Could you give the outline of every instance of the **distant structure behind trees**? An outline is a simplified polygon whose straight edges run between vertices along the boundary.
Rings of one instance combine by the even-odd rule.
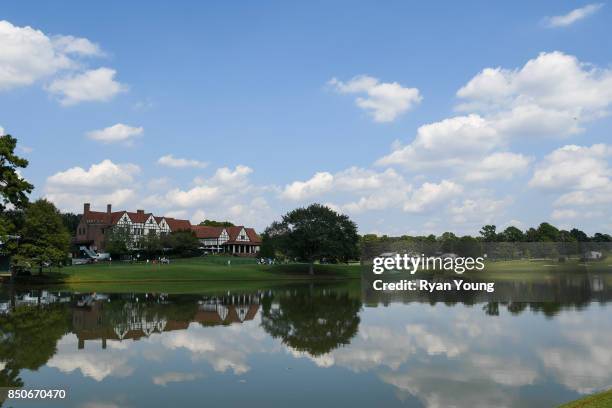
[[[460,237],[451,232],[445,232],[441,235],[388,237],[369,234],[362,236],[361,241],[362,259],[377,255],[381,252],[412,252],[418,254],[423,253],[427,255],[442,254],[456,254],[460,256],[481,256],[486,254],[491,259],[548,258],[561,260],[571,256],[581,258],[585,260],[596,260],[603,259],[612,249],[612,235],[598,232],[590,236],[575,227],[569,231],[558,228],[545,221],[537,227],[533,227],[523,231],[511,225],[499,233],[495,225],[484,225],[479,232],[479,236],[475,237],[465,235]]]

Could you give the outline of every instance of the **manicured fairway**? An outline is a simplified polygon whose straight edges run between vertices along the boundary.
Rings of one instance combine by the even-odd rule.
[[[285,284],[293,282],[360,279],[362,270],[359,264],[315,265],[315,276],[308,275],[308,265],[303,263],[268,265],[258,265],[254,259],[212,256],[172,260],[170,264],[136,263],[119,262],[72,266],[56,271],[45,271],[42,277],[36,275],[22,282],[26,284],[48,284],[72,287],[79,285],[100,290],[109,288],[116,289],[146,287],[165,289],[175,287],[177,291],[189,290],[196,282],[205,283],[206,287],[234,285],[247,286],[261,286],[262,281],[268,285]],[[550,260],[544,261],[514,260],[508,261],[486,262],[485,270],[480,272],[474,271],[467,272],[461,276],[479,279],[494,280],[515,280],[528,281],[545,280],[562,274],[601,273],[605,280],[612,280],[612,268],[605,262],[583,264],[574,259],[560,264]],[[438,272],[429,271],[407,276],[415,278],[441,274],[457,277],[452,271]]]
[[[308,264],[259,265],[252,259],[211,257],[207,258],[193,258],[172,260],[171,264],[135,263],[118,262],[71,266],[58,271],[44,272],[44,276],[40,278],[34,274],[29,283],[53,283],[64,284],[101,283],[124,284],[166,282],[172,282],[176,284],[192,282],[216,282],[281,281],[291,281],[345,279],[360,278],[360,269],[358,265],[316,265],[314,277],[307,274]]]

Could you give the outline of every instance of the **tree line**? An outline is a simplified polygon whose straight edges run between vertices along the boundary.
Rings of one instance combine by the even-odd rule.
[[[582,243],[612,243],[612,237],[608,234],[598,232],[590,236],[576,228],[569,230],[560,229],[547,222],[523,231],[512,225],[499,232],[495,225],[484,225],[476,237],[468,235],[459,236],[449,231],[440,235],[387,237],[372,234],[358,235],[356,224],[346,215],[338,213],[323,205],[313,204],[307,207],[296,209],[287,213],[278,221],[273,222],[263,233],[260,257],[282,258],[310,263],[310,274],[315,262],[346,262],[357,259],[378,248],[392,244],[410,245],[414,248],[430,246],[438,251],[472,255],[492,249],[505,256],[525,255],[522,243],[534,244],[530,250],[550,256],[561,252],[576,253],[582,250]],[[20,176],[19,171],[28,166],[28,160],[15,155],[17,140],[10,135],[0,136],[0,253],[14,255],[15,263],[29,263],[37,266],[41,272],[45,265],[62,265],[70,248],[70,239],[80,221],[79,216],[71,213],[62,213],[49,201],[42,198],[30,204],[28,196],[35,187]],[[120,228],[111,228],[106,237],[106,249],[112,256],[121,257],[134,252],[142,252],[147,258],[169,253],[178,256],[192,256],[198,253],[199,242],[192,232],[176,232],[163,236],[152,233],[135,242],[130,235],[130,231]],[[199,224],[207,226],[233,226],[231,222],[206,219]],[[563,243],[562,249],[551,246],[546,243]]]

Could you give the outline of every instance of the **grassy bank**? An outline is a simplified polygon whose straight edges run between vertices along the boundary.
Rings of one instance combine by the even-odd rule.
[[[164,289],[173,287],[178,291],[188,291],[195,282],[205,283],[207,287],[216,285],[222,287],[241,285],[246,289],[250,286],[261,286],[256,282],[278,282],[282,284],[293,282],[358,279],[361,277],[361,267],[357,264],[321,265],[316,263],[314,276],[308,275],[308,265],[299,263],[272,265],[259,265],[252,259],[211,256],[173,260],[171,264],[135,263],[116,262],[73,266],[63,268],[59,271],[45,271],[42,277],[36,275],[20,282],[26,284],[60,285],[71,288],[82,287],[104,289],[118,289],[129,288],[134,291],[143,286]],[[440,272],[423,271],[413,275],[406,275],[407,278],[422,278],[436,274],[494,281],[505,280],[537,281],[553,278],[559,274],[602,273],[608,279],[612,280],[612,268],[607,261],[583,264],[574,259],[563,263],[548,261],[513,260],[507,261],[487,262],[485,270],[465,272],[463,276],[450,271]],[[405,274],[401,273],[393,276],[398,279]]]
[[[612,389],[598,394],[592,395],[560,406],[557,408],[608,408],[612,407]]]
[[[36,275],[26,280],[22,280],[23,283],[56,284],[72,287],[76,285],[95,284],[98,288],[105,284],[115,287],[128,285],[135,286],[146,283],[149,288],[154,283],[169,282],[178,287],[188,288],[191,282],[224,282],[223,286],[233,282],[245,285],[249,282],[274,281],[285,282],[311,280],[341,280],[359,278],[360,274],[360,269],[358,265],[315,265],[315,276],[308,275],[308,264],[257,265],[254,260],[250,259],[215,257],[201,257],[174,260],[169,264],[137,263],[129,263],[119,262],[72,266],[63,268],[59,271],[47,272],[41,277]]]

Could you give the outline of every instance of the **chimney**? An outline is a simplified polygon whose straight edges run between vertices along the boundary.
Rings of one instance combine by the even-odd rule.
[[[144,214],[144,210],[142,209],[138,209],[137,212],[139,214]]]
[[[111,212],[112,207],[111,204],[107,204],[107,214],[110,214]]]
[[[90,203],[84,203],[84,213],[83,213],[84,215],[89,213],[90,209]]]

